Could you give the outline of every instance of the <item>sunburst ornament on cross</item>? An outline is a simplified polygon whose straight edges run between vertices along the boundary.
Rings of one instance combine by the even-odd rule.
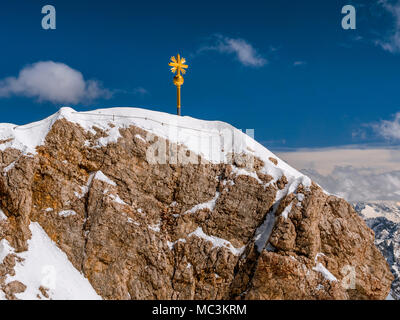
[[[179,54],[178,53],[176,57],[172,56],[170,61],[169,66],[171,66],[171,71],[175,74],[176,72],[176,74],[173,79],[173,83],[177,88],[177,115],[181,116],[181,87],[184,83],[184,79],[180,73],[185,74],[188,67],[186,63],[186,59],[185,58],[181,58]]]

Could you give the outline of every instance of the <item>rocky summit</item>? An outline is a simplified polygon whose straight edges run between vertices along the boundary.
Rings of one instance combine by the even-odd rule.
[[[205,121],[134,108],[105,109],[88,112],[76,112],[70,108],[62,108],[59,112],[42,121],[23,126],[0,124],[0,299],[385,299],[389,294],[393,277],[386,261],[374,244],[374,234],[349,203],[326,192],[304,175],[289,166],[246,134],[225,123]]]

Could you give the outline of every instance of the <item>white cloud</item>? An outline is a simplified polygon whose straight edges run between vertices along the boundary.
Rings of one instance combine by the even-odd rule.
[[[213,45],[204,46],[197,52],[210,51],[216,51],[222,53],[232,54],[235,55],[238,61],[245,66],[254,67],[261,67],[267,64],[268,62],[265,58],[261,56],[253,46],[245,40],[240,38],[231,38],[219,35],[216,35],[214,41]]]
[[[103,88],[97,80],[85,80],[81,72],[71,68],[65,64],[51,61],[44,61],[32,64],[25,67],[20,71],[18,77],[10,77],[0,80],[0,97],[21,96],[36,98],[39,102],[48,101],[54,103],[74,103],[87,102],[97,98],[110,98],[112,93],[108,90]]]
[[[393,116],[392,120],[382,120],[374,122],[361,124],[358,128],[354,129],[352,133],[352,137],[354,141],[361,141],[378,142],[388,144],[393,146],[397,146],[400,142],[400,112],[398,112]]]
[[[277,155],[294,167],[300,170],[309,176],[326,190],[331,193],[342,197],[351,202],[366,201],[391,200],[398,201],[400,189],[400,169],[399,165],[400,155],[400,149],[393,148],[391,149],[360,149],[328,148],[330,149],[298,150],[291,152],[278,153]]]
[[[386,120],[382,120],[379,122],[371,125],[375,132],[380,136],[387,140],[396,141],[400,141],[400,112],[398,112],[395,116],[393,120],[393,121]]]
[[[376,44],[380,45],[383,49],[392,53],[400,53],[400,1],[398,1],[394,4],[390,3],[386,0],[379,0],[378,2],[387,12],[387,13],[391,14],[394,20],[394,24],[392,29],[388,37],[384,41],[380,40],[376,41]]]
[[[344,167],[336,166],[331,175],[323,175],[314,169],[302,170],[302,171],[309,176],[326,190],[331,193],[341,197],[351,202],[370,201],[398,201],[400,189],[400,171],[387,172],[378,174],[373,172],[375,168],[357,168],[352,166]]]

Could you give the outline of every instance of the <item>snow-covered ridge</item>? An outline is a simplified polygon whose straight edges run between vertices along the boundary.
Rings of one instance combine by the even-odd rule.
[[[232,153],[250,155],[262,159],[265,163],[262,173],[271,175],[275,181],[284,175],[288,178],[288,187],[302,183],[307,186],[311,183],[310,179],[291,167],[249,136],[241,131],[226,123],[218,121],[206,121],[192,118],[187,116],[181,117],[170,114],[138,108],[118,108],[100,109],[88,112],[78,112],[68,107],[63,107],[56,113],[43,120],[22,126],[10,124],[0,124],[0,151],[10,148],[18,149],[25,155],[36,153],[36,147],[42,145],[53,124],[60,119],[65,119],[70,122],[78,124],[86,130],[95,133],[93,127],[101,128],[109,135],[98,139],[97,148],[112,142],[117,142],[120,135],[119,129],[128,127],[133,125],[141,128],[152,134],[168,139],[170,142],[185,146],[192,151],[213,163],[227,162]],[[279,161],[276,165],[268,160],[271,156]],[[221,136],[225,139],[221,147]],[[290,190],[284,190],[283,195]]]
[[[41,287],[46,288],[48,297],[55,300],[68,300],[72,299],[93,300],[98,300],[102,298],[95,292],[87,278],[75,269],[65,253],[59,249],[51,239],[47,235],[38,223],[31,222],[30,227],[33,236],[28,242],[29,250],[16,255],[23,260],[15,265],[15,275],[11,276],[7,274],[6,284],[16,280],[22,282],[26,287],[25,291],[16,295],[20,299],[26,300],[47,299],[40,291]],[[0,243],[0,264],[9,253],[14,253],[14,250],[4,238]],[[5,299],[1,295],[4,291],[0,290],[0,296],[0,300]]]

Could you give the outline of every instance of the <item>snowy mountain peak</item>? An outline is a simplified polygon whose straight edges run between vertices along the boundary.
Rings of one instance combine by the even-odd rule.
[[[206,121],[136,108],[117,108],[78,112],[70,108],[62,108],[55,114],[41,121],[22,126],[0,124],[0,190],[2,194],[0,222],[0,265],[6,276],[0,276],[0,298],[71,298],[140,299],[281,299],[381,299],[387,296],[392,278],[386,262],[373,244],[373,235],[362,220],[345,200],[327,194],[307,177],[288,165],[248,135],[226,123],[215,121]],[[68,281],[57,278],[55,287],[41,281],[40,270],[54,264]],[[342,283],[344,273],[350,266],[358,271],[359,286],[352,290]],[[47,258],[37,253],[42,246]]]
[[[265,162],[261,172],[273,177],[275,182],[284,175],[289,181],[288,188],[295,189],[300,183],[308,187],[312,184],[309,178],[290,166],[252,138],[229,124],[218,121],[205,121],[186,116],[182,117],[170,114],[138,108],[117,108],[101,109],[85,112],[78,112],[69,107],[62,107],[59,111],[44,120],[21,126],[9,124],[0,124],[0,149],[13,148],[20,150],[24,155],[36,153],[36,147],[43,145],[47,135],[56,121],[63,119],[79,125],[84,129],[95,134],[97,129],[103,130],[107,135],[98,139],[97,143],[98,147],[117,142],[121,136],[119,129],[126,128],[132,125],[147,130],[148,136],[142,139],[151,139],[152,135],[158,136],[167,139],[172,143],[186,146],[188,150],[200,155],[212,163],[232,163],[234,155],[249,155],[243,159],[245,168],[252,168],[254,159],[258,158]],[[243,169],[240,173],[252,174]]]

